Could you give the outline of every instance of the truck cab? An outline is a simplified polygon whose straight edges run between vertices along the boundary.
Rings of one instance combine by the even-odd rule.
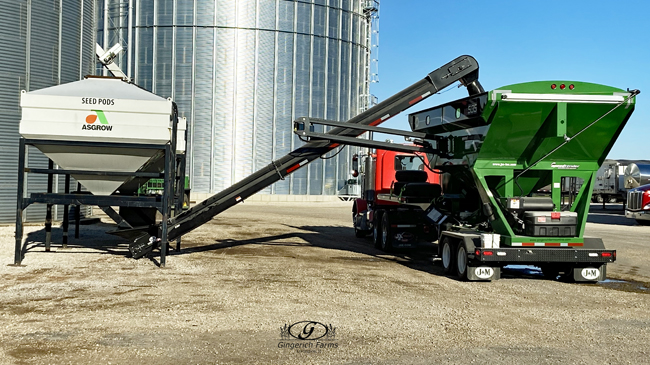
[[[410,153],[377,149],[373,153],[353,157],[353,168],[360,175],[362,195],[353,205],[353,222],[356,237],[364,237],[371,234],[376,247],[387,251],[403,248],[412,248],[421,240],[431,241],[436,238],[432,228],[423,217],[423,210],[441,195],[440,174],[429,167],[430,162],[426,154],[416,152]]]

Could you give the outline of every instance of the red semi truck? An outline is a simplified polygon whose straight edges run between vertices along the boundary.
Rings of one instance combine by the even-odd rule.
[[[363,237],[372,233],[374,246],[388,252],[394,249],[412,247],[420,240],[434,241],[438,238],[433,236],[436,231],[425,218],[424,211],[431,201],[431,196],[441,196],[440,174],[428,168],[429,164],[426,154],[417,152],[400,152],[378,149],[373,153],[353,157],[353,174],[360,174],[361,190],[361,198],[355,200],[353,207],[353,223],[356,237]]]

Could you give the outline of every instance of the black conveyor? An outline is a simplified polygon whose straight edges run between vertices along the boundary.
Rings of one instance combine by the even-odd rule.
[[[306,144],[275,161],[244,179],[169,220],[168,222],[169,230],[167,236],[168,241],[174,240],[211,220],[215,216],[249,197],[316,159],[324,155],[341,144],[328,141],[314,141]],[[351,124],[359,124],[375,126],[383,122],[452,84],[459,81],[468,88],[468,92],[472,95],[483,91],[478,81],[478,63],[473,57],[465,55],[457,58],[429,74],[425,78],[382,102],[347,121]],[[337,127],[329,131],[328,134],[350,137],[357,137],[365,131]]]

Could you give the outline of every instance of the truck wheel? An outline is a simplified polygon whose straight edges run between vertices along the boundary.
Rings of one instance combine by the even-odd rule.
[[[450,237],[444,237],[442,241],[442,247],[440,252],[441,262],[442,260],[443,271],[445,274],[449,274],[455,266],[455,262],[454,252],[451,241]]]
[[[392,249],[392,237],[390,223],[389,218],[389,214],[385,213],[382,218],[381,231],[381,249],[385,252],[390,252]]]
[[[382,216],[381,211],[377,211],[374,216],[375,218],[373,224],[373,241],[375,248],[381,248],[381,244],[382,238],[381,240],[382,233],[381,222],[381,218]]]
[[[364,238],[367,234],[368,232],[364,230],[361,230],[357,227],[356,222],[356,211],[353,211],[352,215],[353,225],[354,229],[355,237],[360,238]]]
[[[602,195],[601,194],[597,194],[595,198],[597,203],[603,203],[604,201],[604,199]]]
[[[467,280],[467,265],[468,267],[467,252],[465,246],[462,242],[459,242],[458,247],[456,258],[456,273],[459,278],[463,281]]]
[[[637,220],[635,221],[640,225],[646,226],[650,225],[650,220],[635,219]]]
[[[616,203],[617,201],[617,197],[615,196],[610,196],[608,199],[608,203]]]

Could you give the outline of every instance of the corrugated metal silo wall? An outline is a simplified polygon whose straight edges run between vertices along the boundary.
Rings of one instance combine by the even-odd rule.
[[[302,115],[343,121],[360,112],[360,99],[367,94],[367,45],[365,41],[367,20],[363,13],[360,0],[141,0],[133,3],[133,38],[127,48],[131,51],[131,67],[136,84],[164,97],[172,97],[178,104],[181,115],[187,117],[191,125],[190,152],[190,169],[193,192],[216,193],[303,144],[292,132],[292,121]],[[263,192],[278,194],[336,194],[348,177],[350,153],[347,149],[332,159],[316,161]],[[120,34],[122,42],[127,42],[128,2],[109,0],[106,4],[100,0],[98,7],[106,7],[110,22],[98,21],[99,39],[102,43],[104,23],[108,27],[110,47]],[[116,61],[125,72],[129,68],[127,53]]]
[[[0,7],[3,11],[3,21],[0,27],[0,49],[2,53],[0,60],[0,223],[15,223],[18,160],[19,122],[21,118],[20,101],[20,90],[31,91],[63,83],[79,80],[83,75],[92,74],[94,66],[94,40],[95,34],[93,18],[94,0],[0,0]],[[31,174],[28,178],[29,191],[46,191],[47,176]],[[47,160],[36,148],[29,148],[28,163],[30,167],[47,167]],[[45,205],[34,205],[27,208],[26,217],[27,221],[43,221],[45,216]],[[59,191],[63,192],[64,179],[61,177],[58,183]],[[62,212],[61,208],[58,213],[60,219]]]

